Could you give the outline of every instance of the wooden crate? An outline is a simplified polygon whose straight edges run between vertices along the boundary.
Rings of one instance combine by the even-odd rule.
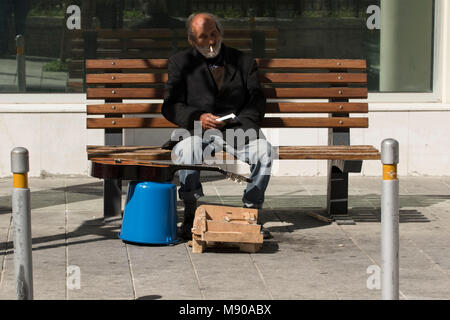
[[[257,209],[224,206],[208,205],[202,205],[197,208],[195,215],[192,231],[192,247],[193,253],[202,253],[208,247],[239,247],[240,251],[253,253],[258,251],[261,247],[263,242],[263,236],[261,233],[261,225],[257,224],[258,213]]]

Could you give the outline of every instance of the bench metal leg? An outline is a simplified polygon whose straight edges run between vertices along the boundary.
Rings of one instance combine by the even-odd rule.
[[[329,160],[328,165],[327,211],[330,218],[334,220],[338,224],[355,224],[352,218],[348,214],[348,172],[355,172],[361,169],[362,162],[358,161],[333,161]],[[329,130],[329,145],[350,145],[350,132],[348,128],[334,128]]]
[[[328,213],[331,217],[335,215],[344,215],[348,213],[348,173],[341,172],[337,167],[331,166],[329,169],[328,179],[327,206]]]
[[[104,182],[104,222],[109,223],[120,222],[122,218],[121,201],[122,203],[122,185],[121,180],[105,179]]]
[[[355,224],[352,218],[348,214],[348,172],[343,172],[338,168],[329,163],[328,181],[327,202],[327,209],[329,217],[333,219],[336,223],[341,224]]]
[[[104,179],[104,223],[113,224],[121,224],[122,214],[121,206],[122,198],[122,184],[121,180],[113,179]],[[105,145],[114,146],[118,146],[123,145],[123,136],[122,129],[105,129]],[[105,100],[105,102],[118,102],[113,100]],[[106,115],[105,118],[111,117],[111,115]]]

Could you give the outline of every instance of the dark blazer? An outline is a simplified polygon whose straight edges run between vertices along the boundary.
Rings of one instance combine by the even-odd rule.
[[[190,48],[177,53],[170,58],[168,64],[169,77],[165,87],[165,97],[161,112],[167,120],[185,129],[192,130],[194,126],[194,121],[199,119],[200,115],[204,113],[210,113],[221,116],[233,113],[238,117],[240,124],[232,126],[233,130],[239,128],[246,130],[252,128],[259,132],[259,124],[264,117],[266,101],[258,79],[258,69],[254,59],[240,51],[222,44],[224,67],[224,76],[222,85],[219,91],[208,67],[205,58],[194,48]],[[221,130],[227,130],[230,126],[226,126]]]

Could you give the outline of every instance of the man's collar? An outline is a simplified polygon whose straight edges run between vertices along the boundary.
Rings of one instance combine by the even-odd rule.
[[[220,91],[222,91],[226,88],[228,84],[234,77],[237,71],[237,68],[230,58],[230,52],[226,46],[222,43],[221,53],[219,53],[223,56],[224,68],[224,76],[222,84]],[[204,68],[205,74],[209,74],[207,80],[212,90],[218,90],[214,83],[214,81],[211,75],[208,71],[208,67],[206,61],[206,60],[203,56],[195,47],[191,47],[192,54],[197,61],[200,62],[201,68]]]

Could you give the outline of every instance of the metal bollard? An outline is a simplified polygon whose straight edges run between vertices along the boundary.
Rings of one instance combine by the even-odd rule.
[[[383,300],[399,300],[399,181],[397,177],[397,165],[399,161],[399,145],[397,141],[393,139],[386,139],[382,142],[381,151],[381,158],[383,165],[383,175],[381,205],[381,220],[382,230],[381,239],[382,261],[381,284]]]
[[[24,46],[25,48],[25,39],[23,35],[17,35],[15,40],[16,40],[16,52],[17,74],[17,88],[18,92],[26,92],[26,68]]]
[[[18,146],[11,151],[11,170],[13,174],[12,210],[13,218],[14,242],[14,255],[15,283],[16,295],[18,300],[33,300],[33,295],[32,255],[31,226],[31,218],[30,191],[28,187],[28,175],[29,167],[28,150]]]

